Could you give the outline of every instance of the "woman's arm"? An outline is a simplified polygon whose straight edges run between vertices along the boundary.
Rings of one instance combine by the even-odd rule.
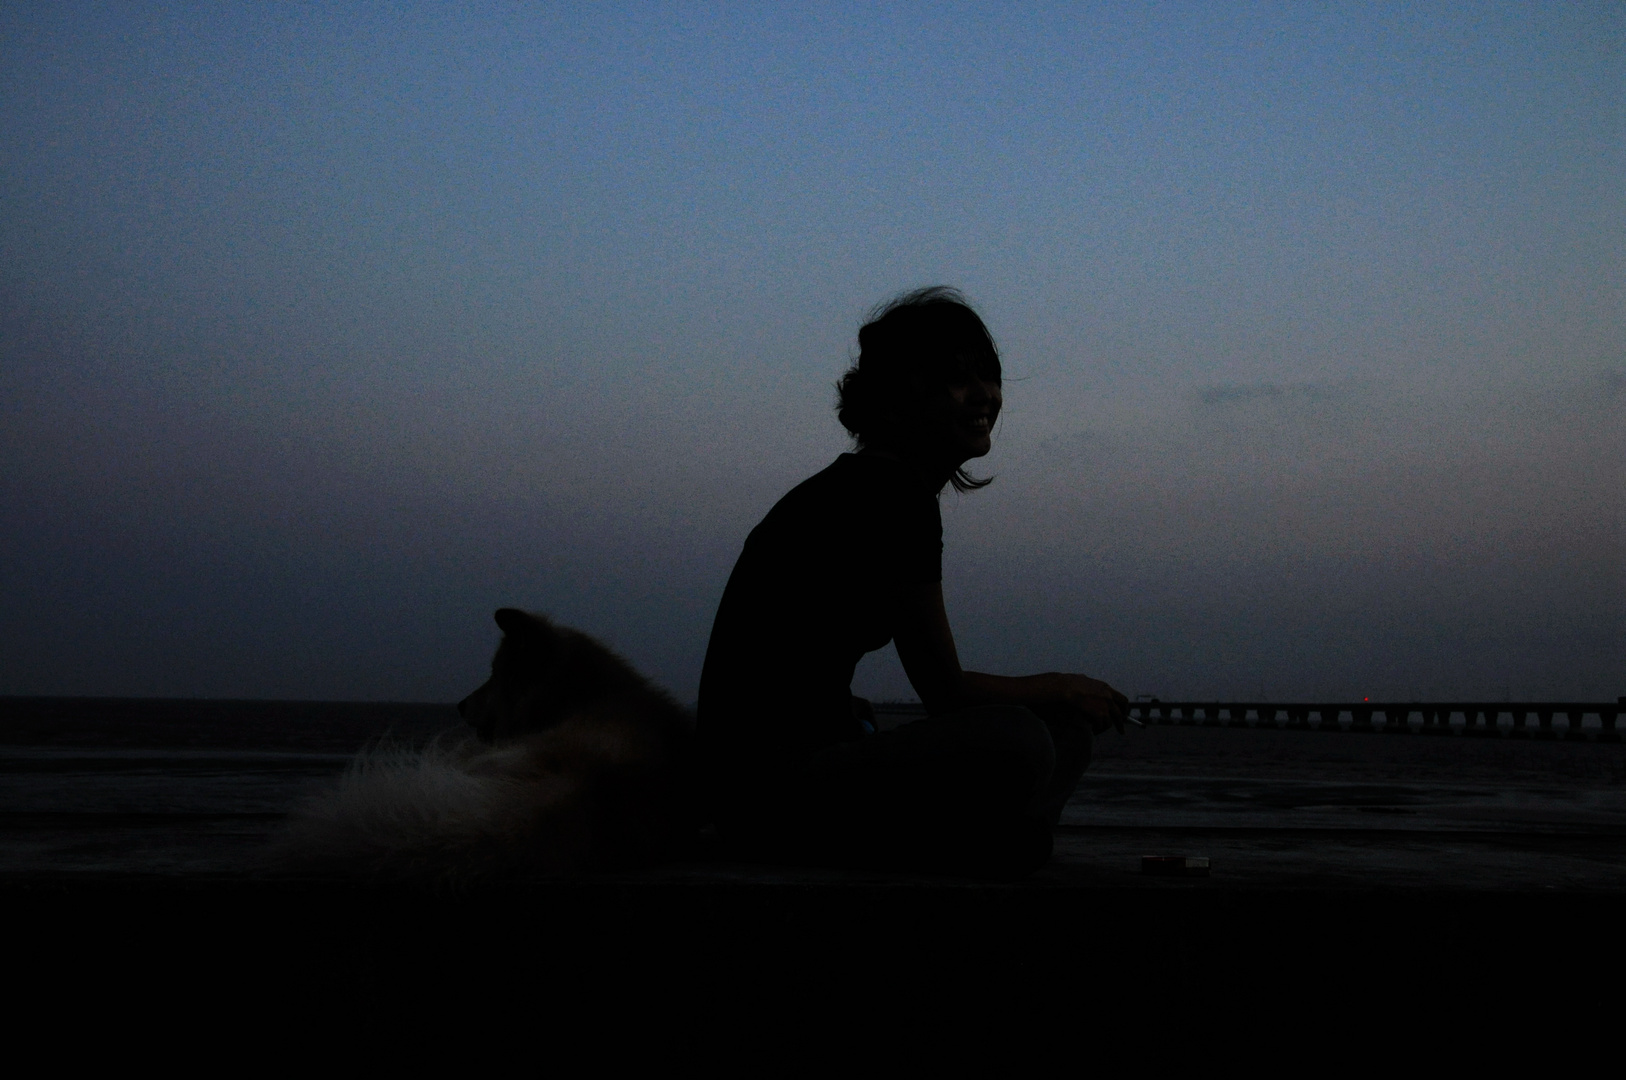
[[[985,704],[1042,705],[1067,704],[1079,709],[1099,728],[1121,723],[1127,699],[1105,683],[1083,676],[1056,672],[1020,677],[1006,677],[962,670],[943,600],[940,582],[903,587],[898,595],[899,617],[895,641],[905,672],[930,713],[936,714]]]

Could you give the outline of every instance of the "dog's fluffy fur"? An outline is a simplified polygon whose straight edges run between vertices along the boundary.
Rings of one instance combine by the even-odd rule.
[[[307,801],[293,814],[278,862],[288,870],[372,879],[456,885],[493,878],[630,865],[656,858],[693,824],[686,777],[693,721],[685,710],[595,639],[532,614],[505,608],[495,614],[504,637],[493,660],[491,678],[458,706],[474,735],[442,738],[419,750],[385,744],[362,753],[335,788]]]

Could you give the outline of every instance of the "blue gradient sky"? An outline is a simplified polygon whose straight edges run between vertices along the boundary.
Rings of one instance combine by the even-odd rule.
[[[945,281],[968,291],[1005,351],[1008,399],[984,493],[944,497],[949,608],[967,665],[1008,673],[1063,667],[1158,694],[1608,696],[1626,693],[1626,12],[1618,5],[763,5],[129,6],[9,3],[0,18],[0,692],[455,699],[481,679],[500,603],[533,607],[601,635],[685,699],[692,697],[714,606],[744,535],[780,494],[846,447],[829,406],[865,309],[902,288]],[[882,697],[908,692],[893,660],[864,666],[859,688]]]

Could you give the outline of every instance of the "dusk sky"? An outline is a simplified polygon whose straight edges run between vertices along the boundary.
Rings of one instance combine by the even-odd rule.
[[[980,493],[943,496],[948,607],[966,666],[998,673],[1083,670],[1135,695],[1586,697],[1626,695],[1626,4],[656,5],[128,5],[13,2],[0,7],[0,693],[455,700],[485,677],[499,605],[525,606],[594,633],[691,702],[716,601],[747,532],[782,493],[849,447],[831,405],[866,309],[900,290],[937,282],[962,287],[985,318],[1005,357],[1006,407]],[[885,699],[909,694],[895,658],[866,660],[856,689]]]

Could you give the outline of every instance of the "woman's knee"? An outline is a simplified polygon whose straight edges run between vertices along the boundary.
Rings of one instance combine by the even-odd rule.
[[[1088,766],[1093,755],[1093,728],[1089,717],[1076,707],[1062,703],[1036,706],[1031,709],[1049,729],[1059,760],[1081,771]]]
[[[1033,710],[1020,706],[987,706],[964,711],[964,724],[975,732],[973,739],[978,753],[989,766],[1001,768],[1020,778],[1023,786],[1041,788],[1048,782],[1057,762],[1057,748],[1049,727]]]

